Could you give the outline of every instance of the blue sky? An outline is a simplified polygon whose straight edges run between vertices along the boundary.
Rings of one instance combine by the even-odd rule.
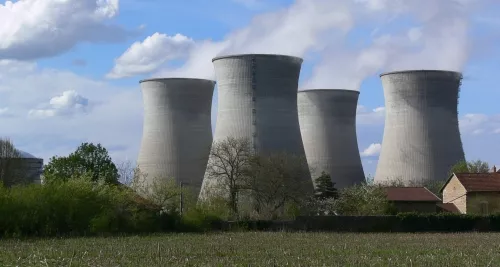
[[[496,76],[500,73],[500,48],[496,45],[500,39],[500,2],[487,0],[277,0],[193,0],[187,1],[167,0],[122,0],[88,1],[22,0],[13,2],[0,0],[0,106],[1,136],[11,138],[17,147],[47,160],[52,156],[69,154],[83,141],[101,143],[108,148],[115,161],[133,160],[137,157],[142,131],[142,102],[138,81],[143,78],[176,76],[204,78],[214,78],[210,59],[216,55],[227,53],[283,53],[303,57],[304,61],[300,82],[301,87],[345,88],[361,91],[358,111],[358,140],[366,174],[374,174],[383,131],[384,115],[384,97],[378,73],[398,69],[444,69],[462,71],[465,75],[459,106],[461,132],[467,159],[484,159],[491,164],[500,164],[500,113],[498,103],[500,92]],[[217,106],[214,97],[214,115]]]

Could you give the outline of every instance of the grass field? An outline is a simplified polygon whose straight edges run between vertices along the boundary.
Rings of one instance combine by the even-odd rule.
[[[169,234],[143,237],[51,239],[22,241],[16,240],[0,240],[0,266],[181,266],[369,266],[500,266],[500,234],[490,233],[448,234],[349,234],[327,233],[262,233]]]

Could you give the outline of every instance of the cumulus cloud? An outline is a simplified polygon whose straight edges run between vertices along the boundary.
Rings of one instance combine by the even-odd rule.
[[[147,60],[142,62],[126,63],[143,70],[140,74],[153,72],[153,76],[178,76],[208,78],[213,78],[212,58],[217,55],[239,53],[276,53],[304,57],[310,60],[321,59],[316,65],[310,78],[305,80],[303,87],[314,88],[335,88],[358,89],[363,79],[378,72],[399,69],[417,69],[421,68],[434,69],[462,70],[465,62],[469,59],[470,41],[469,29],[472,17],[491,0],[448,0],[444,1],[426,0],[355,0],[324,1],[320,0],[297,0],[288,6],[272,12],[268,12],[257,16],[246,26],[230,33],[221,40],[199,40],[183,55],[186,59],[180,67],[166,66],[165,61]],[[353,44],[345,38],[355,26],[361,26],[372,31],[371,39]],[[170,53],[166,51],[158,58],[163,58]]]
[[[500,114],[496,114],[490,115],[475,113],[469,113],[460,118],[459,122],[460,130],[463,135],[473,135],[494,134],[500,134]]]
[[[59,116],[64,115],[62,116],[72,115],[80,113],[85,113],[89,103],[88,99],[80,95],[74,90],[63,91],[62,95],[53,97],[49,102],[50,108],[44,109],[34,109],[29,111],[29,115],[33,117],[37,117],[41,118],[48,117]]]
[[[371,143],[366,149],[361,152],[361,156],[366,157],[371,157],[379,155],[379,154],[381,150],[381,144],[379,143]]]
[[[15,116],[0,116],[0,124],[5,125],[2,129],[2,135],[11,138],[19,149],[26,151],[46,160],[55,155],[66,155],[71,152],[82,142],[90,142],[99,143],[108,148],[113,159],[117,161],[135,157],[138,152],[142,130],[142,102],[140,90],[135,86],[114,86],[98,80],[89,79],[75,74],[69,71],[65,71],[39,67],[35,64],[22,62],[4,62],[4,68],[0,67],[0,73],[7,70],[6,64],[18,69],[0,79],[0,108],[6,107]],[[30,110],[36,110],[29,116]],[[85,116],[78,115],[85,111]],[[42,120],[39,116],[47,118]]]
[[[308,52],[320,51],[329,43],[345,35],[353,27],[353,19],[350,6],[352,5],[350,0],[333,1],[315,0],[298,0],[289,6],[275,11],[262,14],[255,16],[247,26],[236,30],[228,34],[224,39],[219,41],[207,40],[198,41],[191,51],[187,51],[186,60],[181,67],[164,66],[159,71],[154,73],[153,76],[176,76],[206,78],[213,78],[213,69],[211,59],[217,55],[237,53],[276,53],[304,57]],[[141,63],[136,63],[143,67],[150,66],[152,60],[146,60]]]
[[[358,105],[357,108],[357,116],[356,118],[357,124],[366,125],[383,125],[385,117],[385,107],[378,107],[373,109],[369,109],[366,107],[362,105]]]
[[[156,32],[141,42],[136,42],[129,48],[118,58],[115,61],[115,66],[107,76],[109,78],[122,78],[151,72],[155,70],[164,63],[170,60],[183,59],[187,56],[194,46],[194,42],[192,39],[180,34],[170,36]]]
[[[21,1],[6,1],[5,4],[0,4],[0,17],[2,22],[0,26],[0,59],[30,60],[54,56],[69,50],[79,42],[115,42],[125,40],[132,33],[119,26],[106,23],[118,14],[119,0],[89,0],[85,1],[77,0],[25,0]]]

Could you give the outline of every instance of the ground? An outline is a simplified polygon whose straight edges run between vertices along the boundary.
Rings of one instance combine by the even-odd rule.
[[[376,266],[500,266],[500,234],[491,233],[443,234],[359,234],[319,233],[260,233],[168,234],[142,237],[84,238],[30,240],[26,241],[12,240],[0,240],[0,266],[189,266]]]

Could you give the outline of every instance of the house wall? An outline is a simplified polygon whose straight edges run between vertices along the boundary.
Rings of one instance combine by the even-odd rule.
[[[458,179],[454,176],[445,187],[443,190],[443,198],[442,196],[443,203],[453,203],[458,209],[461,213],[465,214],[467,211],[467,197],[465,187],[460,183]]]
[[[393,203],[398,212],[414,212],[429,213],[433,213],[437,212],[437,202],[421,202],[423,201],[415,202],[403,202],[397,201]]]
[[[467,194],[467,214],[485,214],[500,213],[500,192],[473,192]]]

